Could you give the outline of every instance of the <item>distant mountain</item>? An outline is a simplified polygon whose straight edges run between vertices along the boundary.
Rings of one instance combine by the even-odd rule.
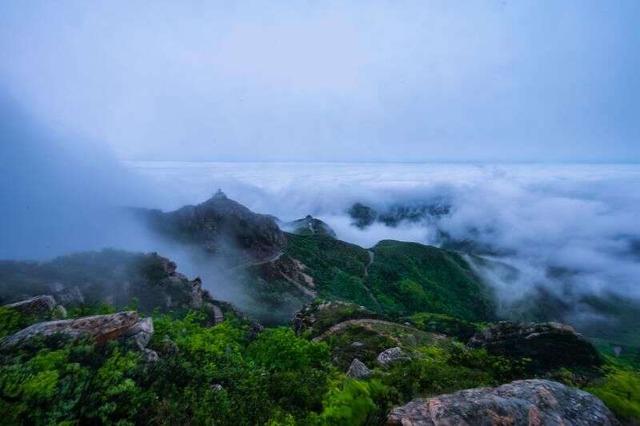
[[[302,235],[321,235],[336,238],[336,233],[330,226],[321,220],[313,217],[309,214],[304,218],[290,222],[284,223],[283,227],[293,234]]]
[[[172,212],[165,213],[158,210],[138,210],[146,219],[149,225],[156,231],[170,239],[189,244],[194,244],[208,252],[238,258],[239,263],[246,260],[263,261],[278,256],[286,245],[286,238],[273,217],[255,213],[239,203],[228,198],[222,191],[218,190],[211,198],[200,204],[193,206],[186,206]]]
[[[347,211],[352,220],[352,224],[357,227],[363,229],[376,222],[392,227],[396,227],[403,222],[413,223],[436,218],[449,214],[451,207],[447,204],[443,202],[425,203],[396,204],[380,209],[379,210],[356,201]]]

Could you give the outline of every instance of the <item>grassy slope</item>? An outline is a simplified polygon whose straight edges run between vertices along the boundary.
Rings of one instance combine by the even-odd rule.
[[[302,261],[308,268],[315,281],[321,297],[342,299],[363,305],[372,310],[396,317],[425,311],[446,314],[470,321],[480,321],[493,319],[493,306],[489,291],[472,272],[465,261],[457,253],[419,244],[394,241],[382,241],[373,248],[374,259],[369,267],[369,253],[363,248],[337,240],[319,236],[295,236],[289,236],[288,254]]]

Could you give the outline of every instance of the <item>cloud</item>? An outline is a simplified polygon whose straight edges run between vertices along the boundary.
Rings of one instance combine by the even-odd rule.
[[[368,247],[383,239],[394,239],[440,245],[442,231],[458,240],[470,240],[486,249],[483,255],[494,262],[491,267],[479,263],[480,270],[496,288],[506,307],[542,288],[569,301],[576,301],[585,295],[601,295],[609,293],[640,300],[640,265],[636,246],[640,238],[637,215],[640,210],[640,198],[633,189],[640,185],[639,167],[632,165],[481,165],[459,164],[314,164],[292,163],[273,164],[223,163],[170,163],[170,167],[161,163],[131,163],[132,169],[167,189],[175,185],[186,189],[181,195],[195,201],[203,198],[221,186],[229,196],[260,212],[274,214],[287,222],[311,214],[325,221],[336,230],[339,238]],[[414,223],[402,222],[396,228],[377,223],[363,230],[353,227],[346,211],[356,200],[380,210],[395,205],[417,205],[437,202],[451,205],[450,214]]]
[[[576,0],[554,3],[497,1],[473,1],[460,4],[437,0],[369,3],[365,5],[342,2],[251,2],[232,4],[199,2],[160,2],[150,9],[145,3],[112,1],[98,4],[67,0],[58,2],[3,3],[0,20],[0,81],[49,124],[59,123],[92,141],[109,144],[119,158],[169,160],[286,160],[343,161],[515,160],[638,161],[640,128],[633,112],[638,110],[640,61],[633,50],[640,40],[635,25],[640,14],[638,2],[626,1],[604,4]]]

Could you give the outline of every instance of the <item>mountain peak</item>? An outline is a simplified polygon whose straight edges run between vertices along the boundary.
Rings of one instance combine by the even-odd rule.
[[[224,192],[219,188],[212,197],[212,199],[216,200],[216,199],[220,200],[223,199],[228,199],[228,198]]]

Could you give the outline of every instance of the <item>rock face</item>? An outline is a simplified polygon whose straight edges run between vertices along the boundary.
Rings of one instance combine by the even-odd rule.
[[[40,295],[24,300],[15,303],[4,305],[4,307],[15,310],[24,315],[39,317],[44,317],[50,315],[57,305],[55,298],[50,295]]]
[[[53,301],[71,307],[87,304],[107,303],[119,309],[129,306],[135,301],[138,310],[142,312],[151,312],[156,309],[163,311],[186,309],[203,309],[210,314],[211,322],[220,322],[223,318],[222,310],[232,309],[227,304],[214,300],[204,288],[199,277],[192,280],[177,271],[176,263],[155,253],[144,254],[110,250],[104,250],[99,252],[87,252],[61,257],[49,262],[36,263],[26,262],[0,262],[0,301],[13,301],[41,294],[53,295]],[[47,296],[46,302],[43,298],[36,305],[43,309],[51,303],[51,296]],[[31,306],[35,304],[35,300],[23,306]]]
[[[214,196],[199,205],[183,207],[173,212],[165,213],[155,210],[139,210],[140,214],[150,223],[151,227],[169,238],[189,244],[194,244],[209,252],[235,258],[243,256],[247,259],[257,261],[263,261],[277,256],[286,245],[286,236],[280,229],[272,216],[257,214],[240,204],[228,198],[219,190]]]
[[[305,332],[309,333],[312,338],[320,335],[334,325],[347,320],[367,318],[378,318],[378,315],[362,306],[351,303],[336,301],[327,301],[325,302],[318,301],[305,305],[301,310],[297,312],[292,322],[293,327],[297,334],[300,335]]]
[[[602,360],[594,346],[580,335],[576,333],[572,327],[557,323],[522,323],[500,322],[474,335],[467,345],[476,348],[484,348],[492,354],[520,358],[531,358],[533,368],[545,370],[565,366],[583,366],[587,367],[600,365]]]
[[[372,372],[365,364],[356,358],[354,358],[347,371],[346,374],[349,377],[357,379],[365,379],[371,376]]]
[[[336,238],[336,233],[329,225],[322,221],[309,215],[304,218],[284,224],[284,227],[292,233],[300,235],[316,235],[327,236],[332,238]]]
[[[70,320],[50,321],[37,323],[6,337],[0,343],[1,350],[27,345],[35,337],[47,337],[57,335],[73,340],[84,338],[93,338],[98,344],[117,339],[123,339],[141,350],[145,348],[154,333],[152,318],[140,318],[137,312],[131,311],[126,311],[108,315],[101,315],[91,316]]]
[[[406,361],[410,359],[408,355],[399,347],[392,347],[394,348],[387,349],[380,353],[377,358],[377,362],[382,366],[387,367],[400,362]]]
[[[426,399],[416,399],[401,407],[393,409],[387,419],[387,425],[417,426],[456,425],[480,426],[499,425],[521,426],[540,425],[572,425],[577,426],[606,425],[618,425],[618,422],[608,408],[597,398],[589,393],[548,380],[525,380],[513,382],[496,388],[479,388],[460,391],[455,393]]]

